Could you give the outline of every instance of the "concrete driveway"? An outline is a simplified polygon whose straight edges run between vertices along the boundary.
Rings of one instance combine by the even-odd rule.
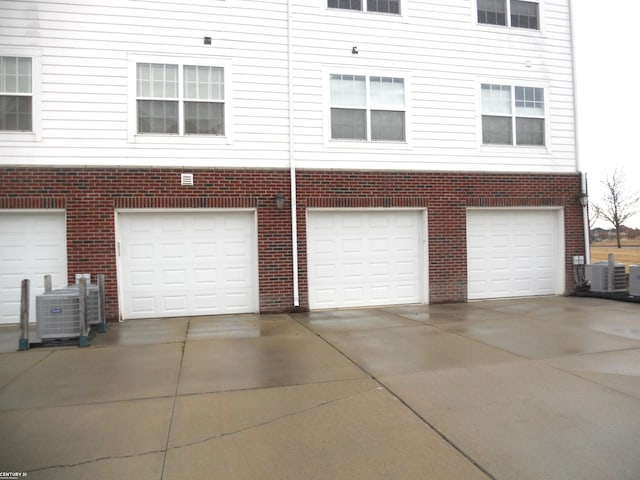
[[[144,320],[113,324],[88,347],[37,348],[17,353],[18,333],[15,327],[0,328],[0,470],[32,479],[130,479],[143,480],[224,479],[330,480],[379,479],[487,479],[638,480],[640,468],[640,305],[598,299],[554,297],[549,298],[274,315],[250,315]]]

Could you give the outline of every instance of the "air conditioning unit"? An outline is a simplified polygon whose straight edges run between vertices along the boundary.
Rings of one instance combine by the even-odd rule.
[[[585,274],[587,280],[590,285],[591,292],[602,293],[626,293],[626,280],[625,265],[616,263],[613,267],[613,288],[609,290],[609,266],[608,262],[598,262],[598,263],[586,265]]]
[[[78,292],[68,291],[70,289],[64,289],[60,290],[55,290],[36,296],[36,320],[38,335],[42,340],[51,339],[74,338],[81,336],[80,321],[79,298]]]
[[[95,284],[86,283],[87,294],[86,311],[88,325],[96,325],[100,323],[99,308],[99,286]],[[79,284],[75,284],[61,290],[79,295]]]
[[[630,265],[629,268],[629,294],[632,296],[640,297],[640,265]]]
[[[52,290],[36,297],[36,319],[38,335],[41,339],[56,339],[81,337],[80,318],[79,285],[73,285],[63,289]],[[100,324],[99,307],[99,286],[94,284],[87,284],[86,315],[88,326]]]

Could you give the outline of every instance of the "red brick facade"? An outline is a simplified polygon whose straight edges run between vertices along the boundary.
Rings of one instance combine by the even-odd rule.
[[[105,273],[107,281],[107,316],[111,321],[118,317],[114,210],[121,208],[257,208],[258,216],[259,291],[261,312],[277,312],[293,310],[292,246],[290,214],[290,179],[288,170],[245,170],[241,169],[189,170],[194,176],[194,186],[180,186],[181,169],[21,168],[0,168],[0,209],[65,209],[67,218],[68,275],[71,282],[76,272]],[[572,292],[575,286],[571,274],[571,256],[584,254],[582,209],[577,198],[580,191],[579,175],[326,171],[297,171],[297,209],[300,300],[302,310],[308,307],[305,212],[307,208],[379,208],[402,207],[424,208],[428,209],[430,303],[463,302],[467,299],[466,207],[564,207],[566,292]],[[276,193],[285,193],[285,207],[279,210],[274,202]]]

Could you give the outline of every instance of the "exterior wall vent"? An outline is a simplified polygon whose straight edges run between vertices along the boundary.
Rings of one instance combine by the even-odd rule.
[[[193,186],[194,184],[194,178],[192,173],[182,173],[181,176],[181,185],[184,186]]]

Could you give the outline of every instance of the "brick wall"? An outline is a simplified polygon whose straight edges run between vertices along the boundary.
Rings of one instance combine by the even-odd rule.
[[[260,308],[263,313],[292,310],[293,292],[289,173],[285,170],[189,170],[194,176],[194,186],[180,186],[181,169],[19,168],[0,168],[0,209],[30,209],[63,208],[67,211],[68,274],[70,283],[77,272],[105,273],[107,280],[107,316],[111,321],[118,317],[115,244],[115,208],[258,208],[259,283]],[[428,209],[430,303],[465,301],[467,288],[466,263],[466,207],[555,206],[565,208],[566,269],[567,291],[572,292],[574,288],[571,272],[571,255],[584,255],[582,213],[577,197],[580,190],[579,175],[494,174],[389,172],[298,171],[297,175],[298,191],[297,206],[300,292],[301,308],[308,307],[305,209],[314,207],[351,208],[423,207]],[[276,209],[275,193],[285,193],[285,208]]]
[[[467,300],[466,245],[466,207],[563,207],[565,212],[565,270],[567,292],[574,292],[575,286],[571,272],[571,256],[584,254],[582,209],[577,199],[580,189],[580,175],[494,174],[395,172],[380,172],[302,171],[297,173],[298,197],[298,230],[305,233],[305,207],[343,208],[348,207],[428,207],[429,303],[461,302]],[[299,246],[301,303],[307,306],[306,243],[302,238]]]

